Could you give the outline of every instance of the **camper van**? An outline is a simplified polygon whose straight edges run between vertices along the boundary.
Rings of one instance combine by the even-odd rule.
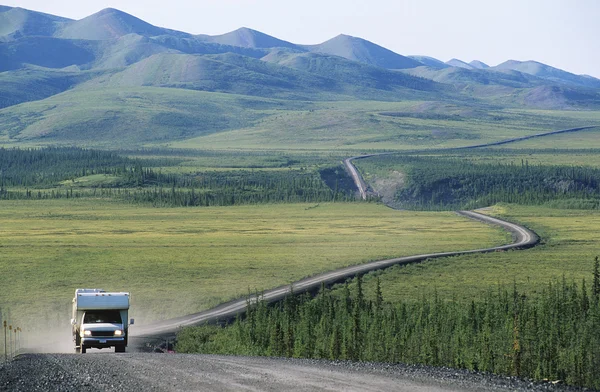
[[[114,347],[115,352],[125,352],[128,340],[128,332],[129,326],[134,324],[134,319],[128,320],[130,301],[130,294],[126,292],[107,292],[101,289],[76,289],[73,301],[73,310],[71,323],[76,352],[85,353],[88,348],[107,348]]]

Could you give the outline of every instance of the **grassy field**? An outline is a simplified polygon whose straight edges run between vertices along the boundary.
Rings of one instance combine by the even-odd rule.
[[[53,323],[68,318],[73,289],[80,287],[99,287],[109,290],[130,290],[134,303],[132,314],[140,322],[192,313],[253,291],[282,285],[313,274],[366,261],[425,252],[457,250],[498,244],[508,242],[506,233],[450,213],[400,212],[376,204],[270,205],[218,208],[188,208],[154,209],[102,201],[59,200],[34,202],[2,202],[0,212],[2,227],[0,231],[0,306],[11,309],[13,319],[47,318]]]
[[[421,264],[402,267],[393,267],[384,272],[369,274],[365,279],[365,289],[368,295],[372,295],[375,289],[375,276],[379,276],[385,299],[391,301],[411,299],[418,300],[424,295],[432,295],[434,288],[442,298],[447,300],[454,299],[469,301],[475,298],[482,298],[484,293],[491,288],[495,290],[499,285],[511,289],[514,282],[519,290],[529,295],[533,295],[554,279],[560,281],[563,275],[569,282],[573,279],[579,283],[585,278],[589,288],[591,284],[594,257],[600,254],[600,240],[597,234],[600,230],[600,211],[564,210],[539,207],[525,207],[513,205],[501,205],[481,212],[522,223],[536,231],[542,238],[542,244],[529,250],[500,252],[462,256],[433,260]]]

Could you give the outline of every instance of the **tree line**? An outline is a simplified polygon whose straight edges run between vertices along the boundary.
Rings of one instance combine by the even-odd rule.
[[[434,210],[469,209],[487,206],[502,202],[530,205],[539,205],[559,201],[567,208],[588,208],[597,206],[600,199],[600,169],[586,167],[551,165],[530,165],[525,159],[518,163],[483,163],[457,158],[409,156],[389,156],[376,158],[378,163],[387,166],[400,166],[407,176],[403,187],[397,191],[395,198],[405,208]]]
[[[394,304],[385,302],[378,280],[373,300],[366,300],[360,276],[356,277],[356,288],[352,293],[347,283],[339,296],[323,286],[316,298],[309,295],[291,296],[271,307],[262,301],[255,305],[249,303],[245,319],[238,318],[230,327],[208,326],[185,328],[178,334],[176,350],[182,352],[314,358],[420,364],[461,368],[537,379],[561,380],[571,385],[600,388],[600,277],[598,257],[596,258],[591,288],[585,283],[567,282],[565,278],[549,283],[543,291],[534,297],[525,296],[515,287],[490,290],[484,298],[466,303],[441,300],[434,291],[417,302],[404,301]]]
[[[175,166],[182,162],[179,158],[152,157],[141,159],[133,159],[119,155],[115,152],[91,150],[76,148],[48,148],[44,149],[0,149],[0,199],[52,199],[98,197],[118,198],[129,202],[159,206],[224,206],[242,204],[285,202],[318,202],[354,200],[353,182],[342,168],[336,169],[326,167],[319,171],[299,169],[277,170],[211,170],[192,173],[163,172],[159,167]],[[104,174],[112,177],[110,181],[82,186],[63,186],[60,182],[94,174]]]

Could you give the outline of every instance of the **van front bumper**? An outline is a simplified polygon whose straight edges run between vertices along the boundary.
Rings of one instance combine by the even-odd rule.
[[[81,344],[86,347],[95,348],[104,348],[113,347],[121,345],[125,345],[125,337],[85,337],[81,339]]]

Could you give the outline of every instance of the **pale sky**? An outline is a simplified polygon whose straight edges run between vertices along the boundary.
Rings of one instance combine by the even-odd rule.
[[[21,7],[79,20],[106,7],[117,8],[155,25],[196,34],[221,34],[242,27],[248,27],[296,44],[317,44],[342,33],[366,39],[403,55],[426,55],[445,61],[455,57],[467,62],[476,59],[494,66],[508,59],[537,61],[578,74],[587,74],[600,78],[600,0],[373,0],[367,1],[345,0],[217,0],[213,1],[199,0],[0,0],[0,4]]]

